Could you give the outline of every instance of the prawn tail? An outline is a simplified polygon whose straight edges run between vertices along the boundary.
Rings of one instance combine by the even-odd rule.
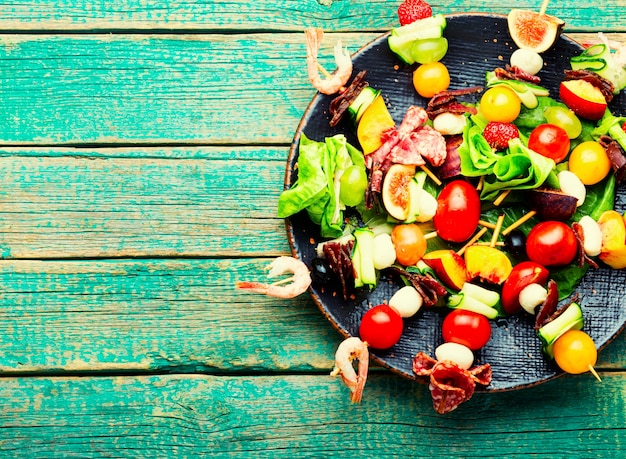
[[[268,286],[265,284],[257,282],[239,281],[234,284],[237,289],[246,290],[252,292],[266,294],[268,290]]]

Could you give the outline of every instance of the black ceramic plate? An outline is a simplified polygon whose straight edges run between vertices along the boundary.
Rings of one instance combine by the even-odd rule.
[[[477,14],[449,15],[445,35],[449,42],[449,51],[442,61],[451,72],[451,89],[484,84],[485,72],[505,65],[516,48],[509,35],[505,16]],[[490,363],[493,369],[493,381],[485,390],[494,391],[517,389],[551,379],[561,373],[557,366],[542,355],[540,343],[533,330],[533,319],[528,315],[520,314],[492,322],[492,338],[484,348],[475,353],[476,363]],[[585,318],[585,328],[601,349],[623,329],[626,321],[626,270],[619,271],[601,268],[589,271],[577,290],[580,296]],[[427,101],[417,95],[411,83],[411,67],[401,65],[399,61],[388,49],[387,35],[383,35],[358,51],[353,57],[355,73],[364,69],[368,71],[367,80],[372,87],[381,89],[393,117],[398,124],[411,104],[425,106]],[[442,321],[448,311],[435,309],[422,310],[416,316],[405,320],[402,338],[398,344],[386,351],[372,350],[373,358],[377,363],[409,378],[415,379],[411,368],[413,357],[420,350],[434,357],[434,349],[442,343],[441,330]],[[360,319],[368,308],[387,301],[400,286],[396,281],[383,277],[375,291],[365,292],[355,300],[346,302],[334,291],[313,286],[310,292],[321,311],[341,334],[357,336]],[[331,97],[317,94],[311,102],[296,132],[287,165],[285,188],[295,181],[299,139],[303,132],[311,139],[321,141],[328,136],[343,132],[353,145],[359,146],[349,119],[334,128],[329,127],[328,107]],[[553,97],[558,97],[558,86],[565,68],[569,68],[569,57],[580,52],[582,47],[563,35],[543,57],[546,65],[539,75]],[[309,265],[315,254],[315,246],[320,240],[318,226],[312,224],[304,212],[287,220],[287,231],[293,254]],[[623,93],[614,99],[610,107],[615,114],[626,115],[626,97]],[[622,185],[617,192],[616,207],[619,212],[626,211],[626,192]]]

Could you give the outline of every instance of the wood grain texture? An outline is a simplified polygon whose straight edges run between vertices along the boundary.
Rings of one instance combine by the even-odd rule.
[[[101,378],[37,378],[0,380],[0,397],[5,401],[0,419],[0,453],[13,457],[131,457],[140,458],[163,457],[320,458],[351,457],[401,458],[406,457],[454,458],[459,457],[500,457],[587,458],[620,457],[626,448],[626,374],[610,373],[599,384],[591,377],[566,377],[542,387],[519,392],[496,394],[475,394],[472,399],[445,417],[434,413],[426,385],[410,383],[394,376],[374,375],[368,380],[362,405],[352,405],[341,382],[328,376],[220,377],[196,375]]]
[[[283,220],[276,217],[277,202],[282,186],[288,148],[224,148],[131,149],[107,150],[81,149],[0,149],[1,178],[0,185],[0,252],[3,258],[80,258],[147,256],[275,256],[289,251]]]
[[[307,295],[291,300],[282,300],[235,290],[234,283],[239,280],[264,280],[263,268],[268,262],[264,259],[182,260],[166,260],[0,261],[0,336],[5,337],[0,355],[0,371],[4,373],[137,371],[284,372],[330,371],[333,365],[334,352],[341,339]],[[623,369],[626,365],[626,339],[621,335],[600,354],[598,369]]]
[[[315,92],[307,79],[303,34],[206,35],[0,35],[0,136],[0,145],[153,144],[289,144],[304,112]],[[379,33],[355,33],[351,34],[327,34],[319,61],[328,68],[333,68],[331,48],[340,37],[353,53],[376,37]]]
[[[88,0],[62,0],[51,2],[44,0],[16,0],[0,7],[0,28],[7,30],[86,30],[153,29],[194,31],[199,30],[253,30],[294,31],[309,26],[321,27],[344,31],[365,30],[385,30],[398,24],[396,10],[401,1],[373,0],[342,1],[338,0],[288,0],[277,2],[270,0],[217,2],[209,0],[197,0],[191,3],[179,0],[164,3],[154,0],[93,2]],[[582,3],[571,0],[549,5],[547,12],[566,20],[567,30],[623,30],[626,18],[623,0],[609,0],[598,3]],[[462,0],[444,1],[434,0],[429,2],[436,13],[453,13],[475,11],[507,14],[513,5],[496,0],[486,0],[479,3]],[[515,3],[514,8],[539,9],[537,2],[523,0]]]
[[[235,290],[234,283],[241,280],[266,281],[263,269],[268,260],[185,260],[168,259],[164,260],[139,260],[46,262],[30,261],[0,262],[0,334],[5,337],[0,355],[0,373],[33,372],[179,371],[184,372],[207,371],[331,371],[336,347],[341,340],[307,295],[295,300],[282,300]]]

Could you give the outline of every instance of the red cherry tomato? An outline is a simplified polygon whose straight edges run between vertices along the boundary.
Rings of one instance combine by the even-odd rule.
[[[455,242],[463,242],[470,238],[476,229],[480,216],[480,198],[475,188],[469,182],[462,180],[454,180],[446,185],[441,192],[437,200],[438,204],[437,210],[433,220],[434,226],[439,236],[446,241]]]
[[[397,343],[401,336],[403,328],[403,322],[399,313],[391,307],[385,304],[381,304],[372,308],[366,312],[361,321],[359,332],[360,337],[363,341],[367,342],[370,347],[378,349],[386,349],[391,347]]]
[[[520,310],[519,295],[522,290],[527,286],[533,283],[544,285],[548,281],[549,272],[545,267],[533,261],[523,261],[514,266],[513,269],[504,283],[502,288],[501,301],[503,309],[506,314],[513,314]]]
[[[472,350],[477,350],[483,347],[489,341],[491,334],[491,326],[488,319],[481,314],[466,310],[456,309],[447,315],[444,320],[442,326],[442,334],[445,342],[452,342],[464,345]]]
[[[556,221],[545,221],[534,226],[528,235],[526,245],[526,251],[529,259],[545,267],[566,265],[572,262],[577,254],[578,244],[575,234],[569,226],[562,222]]]
[[[551,124],[543,124],[536,127],[531,133],[528,142],[528,147],[532,150],[544,156],[552,159],[557,163],[562,161],[568,155],[570,146],[570,141],[569,137],[564,129],[558,126]]]

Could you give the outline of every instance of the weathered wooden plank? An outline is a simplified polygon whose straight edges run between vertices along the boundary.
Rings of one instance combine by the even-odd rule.
[[[0,266],[0,335],[4,337],[0,357],[0,370],[4,373],[66,371],[88,372],[109,371],[298,371],[331,371],[336,347],[342,340],[306,294],[294,300],[283,300],[234,290],[236,280],[263,280],[263,268],[268,261],[262,259],[184,260],[157,260],[59,261],[1,261]],[[597,367],[601,369],[622,369],[626,367],[626,338],[622,335],[602,352]]]
[[[276,218],[277,199],[282,189],[288,148],[255,148],[234,147],[228,148],[118,149],[99,150],[89,149],[1,149],[0,154],[0,253],[3,258],[50,258],[154,256],[244,256],[248,255],[275,256],[289,251],[283,220]]]
[[[324,27],[342,31],[365,30],[384,30],[396,25],[398,21],[396,11],[401,1],[373,0],[338,1],[328,0],[305,1],[289,0],[278,2],[267,0],[229,2],[195,1],[192,8],[189,3],[180,0],[164,3],[153,0],[95,2],[87,0],[60,0],[56,2],[17,0],[0,8],[0,29],[11,30],[107,30],[130,29],[223,30],[260,29],[284,31],[293,31],[309,26]],[[566,20],[567,30],[623,30],[626,19],[623,0],[610,0],[596,3],[566,2],[550,5],[547,12]],[[496,0],[486,0],[479,3],[464,0],[429,2],[435,12],[450,13],[477,11],[507,14],[513,6]],[[514,4],[516,8],[538,9],[537,1],[523,0]]]
[[[254,34],[250,35],[88,35],[84,36],[0,35],[0,145],[102,144],[133,143],[166,144],[194,143],[213,144],[288,144],[314,92],[306,77],[304,40],[302,34]],[[378,33],[357,33],[332,36],[325,40],[320,61],[331,69],[331,47],[340,36],[353,52],[376,37]]]
[[[241,371],[282,370],[297,371],[316,370],[330,371],[336,347],[341,339],[307,295],[295,300],[281,300],[234,290],[236,280],[262,280],[266,260],[169,260],[71,261],[67,262],[15,261],[0,263],[0,335],[4,337],[0,357],[0,372],[93,371]]]
[[[600,384],[591,377],[567,377],[539,387],[514,392],[488,395],[479,394],[450,414],[441,417],[433,412],[427,387],[392,376],[373,376],[368,381],[362,405],[352,405],[342,384],[328,376],[242,377],[172,376],[98,378],[37,378],[0,380],[0,396],[4,401],[0,421],[0,451],[7,456],[48,458],[57,457],[212,457],[287,458],[373,457],[382,458],[421,457],[443,458],[466,457],[498,458],[527,456],[557,458],[586,457],[620,457],[626,446],[626,373],[607,373]]]

